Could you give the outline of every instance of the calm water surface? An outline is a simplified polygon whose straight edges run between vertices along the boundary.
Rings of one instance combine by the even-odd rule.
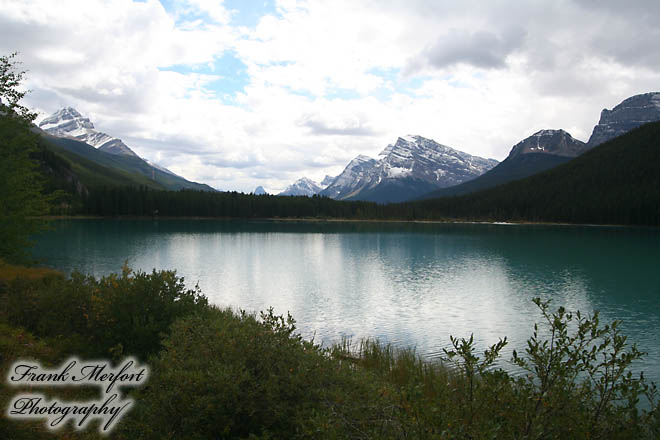
[[[622,319],[624,332],[649,355],[636,368],[660,383],[660,229],[561,226],[305,222],[258,222],[191,220],[64,220],[55,222],[55,229],[39,237],[33,254],[49,265],[68,272],[74,270],[99,276],[120,271],[125,259],[134,270],[175,269],[191,288],[197,283],[212,303],[255,311],[273,307],[278,314],[292,313],[303,336],[328,344],[346,337],[373,337],[401,346],[416,346],[419,353],[429,357],[439,356],[449,343],[449,335],[467,337],[473,332],[481,350],[506,335],[511,341],[504,356],[509,359],[512,348],[522,348],[540,315],[531,299],[537,296],[574,310],[586,312],[601,311],[602,320]]]

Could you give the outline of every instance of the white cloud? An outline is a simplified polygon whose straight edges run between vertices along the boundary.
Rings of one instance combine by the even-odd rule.
[[[221,1],[185,0],[166,10],[158,1],[134,2],[126,0],[90,1],[0,0],[0,53],[19,51],[32,93],[26,103],[48,114],[67,104],[91,117],[98,128],[125,140],[138,154],[157,161],[189,179],[205,182],[222,189],[250,191],[260,184],[274,193],[303,175],[320,181],[326,174],[336,175],[357,154],[375,155],[402,134],[418,134],[472,154],[503,159],[513,144],[541,128],[563,128],[586,141],[603,107],[612,107],[630,95],[658,89],[660,53],[656,48],[659,35],[660,9],[655,2],[635,2],[634,7],[623,7],[617,2],[586,3],[582,1],[540,2],[513,0],[507,2],[392,0],[278,1],[275,14],[263,16],[254,28],[233,25],[232,14]],[[222,82],[234,71],[220,72],[224,54],[245,63],[246,81],[228,92]]]

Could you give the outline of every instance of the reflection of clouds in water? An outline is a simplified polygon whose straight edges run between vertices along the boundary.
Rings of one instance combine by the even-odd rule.
[[[50,235],[51,248],[59,250],[56,256],[43,255],[60,268],[76,268],[99,275],[118,271],[127,256],[133,269],[175,269],[191,288],[197,281],[211,303],[258,312],[272,306],[279,315],[291,311],[303,336],[327,343],[336,342],[343,336],[373,337],[402,346],[416,345],[420,354],[435,357],[449,346],[449,335],[468,337],[473,331],[479,352],[505,335],[511,340],[503,355],[507,360],[513,347],[520,349],[542,317],[531,300],[535,297],[552,300],[552,305],[589,313],[600,309],[603,322],[624,319],[624,333],[631,335],[642,349],[652,352],[642,366],[658,380],[660,325],[658,311],[658,275],[647,262],[657,253],[659,238],[639,231],[640,237],[631,232],[553,228],[437,226],[431,234],[428,227],[419,232],[413,227],[405,231],[353,230],[342,232],[343,225],[331,233],[307,225],[304,233],[296,232],[300,225],[254,226],[245,223],[105,222],[105,227],[92,221],[67,228]],[[629,268],[611,257],[621,248],[628,255],[647,255],[639,261],[630,259]],[[629,284],[630,292],[621,290]]]

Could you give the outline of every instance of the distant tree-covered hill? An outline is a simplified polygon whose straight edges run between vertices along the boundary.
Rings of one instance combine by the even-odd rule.
[[[386,215],[401,211],[407,211],[409,217],[417,219],[463,219],[509,221],[539,221],[580,223],[660,225],[660,122],[653,122],[605,143],[562,165],[527,178],[475,193],[458,197],[447,197],[388,207]]]

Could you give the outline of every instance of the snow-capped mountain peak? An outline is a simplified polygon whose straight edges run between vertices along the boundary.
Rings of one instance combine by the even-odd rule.
[[[59,110],[50,116],[41,121],[40,126],[43,130],[55,129],[68,132],[72,132],[76,130],[94,129],[94,126],[89,119],[84,117],[72,107],[67,107]]]
[[[284,196],[311,196],[320,192],[322,188],[318,183],[308,178],[303,177],[287,187],[284,191],[281,192],[277,195]]]
[[[409,134],[399,138],[409,143],[413,143],[417,142],[420,137],[421,139],[421,136]]]
[[[75,109],[71,107],[67,107],[59,110],[50,116],[40,122],[39,127],[48,133],[58,137],[69,137],[86,143],[100,150],[112,154],[126,155],[138,157],[134,152],[119,139],[95,130],[94,126],[90,119],[84,117]]]
[[[277,195],[290,196],[298,195],[311,196],[319,193],[335,181],[336,177],[326,175],[322,182],[318,183],[311,179],[304,177],[291,184],[283,191]],[[366,158],[372,160],[374,160],[363,156],[357,161],[359,162]]]
[[[409,135],[398,138],[394,144],[389,144],[379,155],[377,160],[361,155],[352,160],[341,174],[324,190],[319,194],[338,199],[359,199],[381,201],[396,201],[405,200],[439,188],[455,185],[479,176],[496,165],[497,161],[469,155],[418,135]]]

